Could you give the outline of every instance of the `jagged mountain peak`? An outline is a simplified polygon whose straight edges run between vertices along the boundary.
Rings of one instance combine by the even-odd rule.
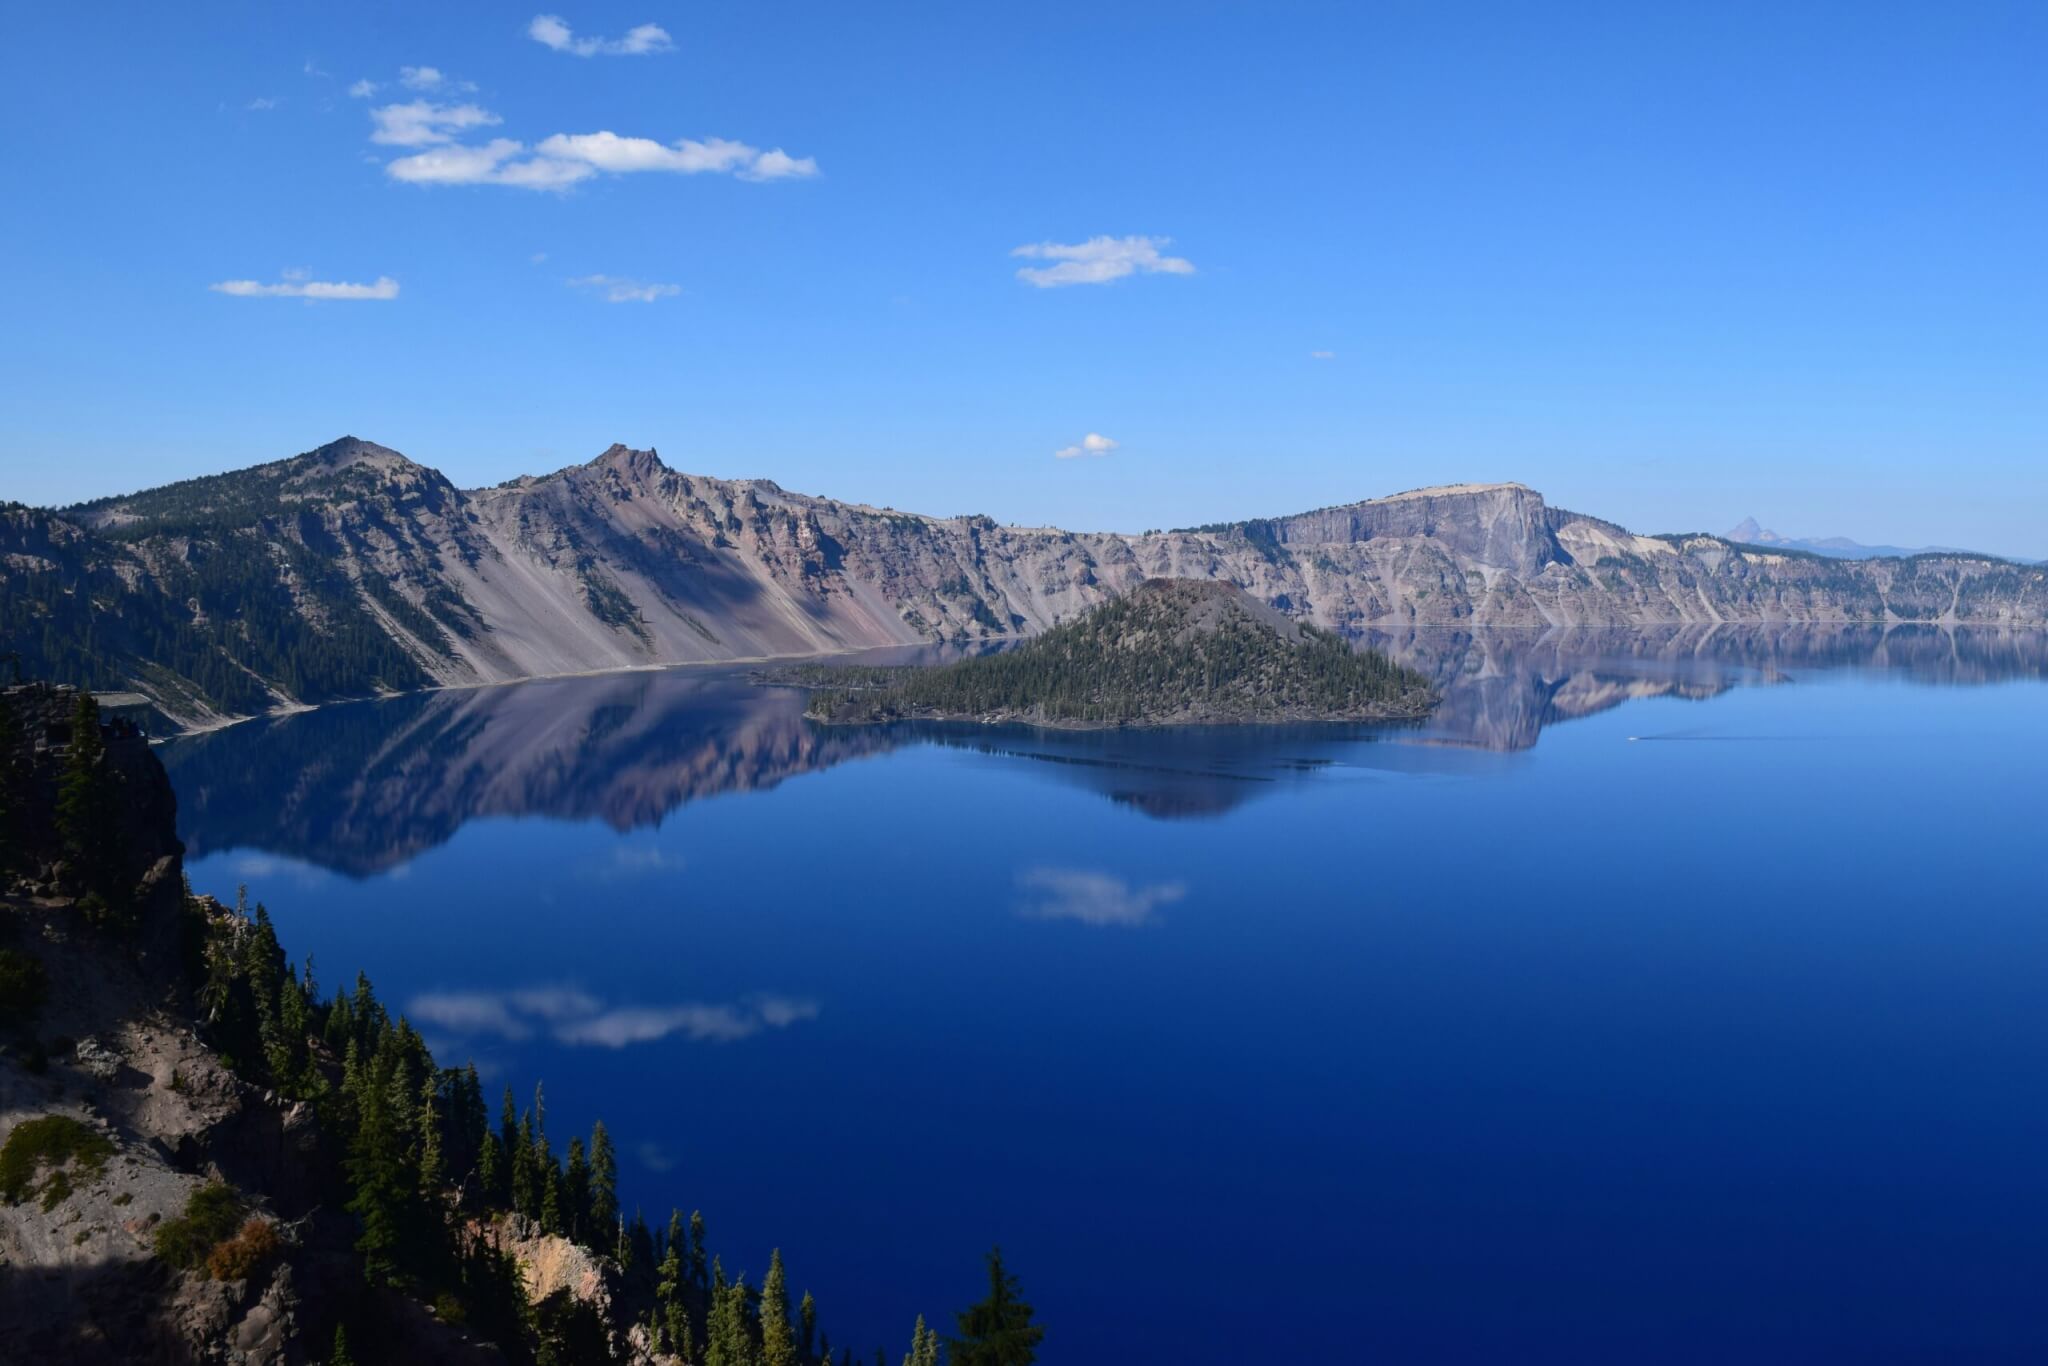
[[[394,449],[350,435],[346,435],[295,458],[298,462],[315,463],[336,469],[364,463],[382,463],[401,462],[409,465],[416,463]]]
[[[587,467],[629,468],[645,468],[666,469],[655,448],[635,448],[615,442],[599,455],[587,463]]]

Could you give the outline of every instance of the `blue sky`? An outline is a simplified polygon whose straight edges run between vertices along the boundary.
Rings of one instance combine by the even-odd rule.
[[[927,511],[1123,530],[1296,510],[1434,482],[1511,478],[1645,530],[1720,528],[1751,512],[1781,531],[2048,553],[2048,95],[2048,7],[2034,4],[677,5],[652,1],[540,10],[496,4],[35,7],[15,10],[0,66],[14,181],[0,233],[13,272],[0,344],[0,496],[54,503],[275,458],[350,432],[394,446],[470,485],[586,460],[613,440],[658,447],[672,466]],[[284,292],[325,284],[396,296],[312,301]],[[1055,458],[1093,433],[1115,446]]]

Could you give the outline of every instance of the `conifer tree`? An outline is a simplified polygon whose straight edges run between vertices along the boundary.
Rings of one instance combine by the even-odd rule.
[[[1036,1349],[1044,1335],[1044,1328],[1033,1323],[1031,1306],[1019,1298],[1016,1278],[1005,1271],[999,1246],[987,1255],[990,1289],[988,1298],[957,1315],[958,1336],[950,1342],[952,1366],[1030,1366],[1036,1359]]]
[[[772,1251],[770,1265],[762,1287],[759,1311],[762,1343],[761,1366],[797,1366],[798,1356],[795,1336],[791,1330],[785,1271],[779,1248]]]
[[[708,1289],[711,1283],[707,1276],[706,1253],[706,1227],[701,1211],[693,1211],[689,1221],[689,1240],[688,1264],[691,1281],[700,1289]]]
[[[538,1218],[540,1194],[540,1178],[535,1157],[534,1146],[530,1138],[531,1128],[529,1115],[522,1117],[512,1148],[510,1168],[512,1206],[515,1211],[530,1218]]]
[[[657,1269],[656,1300],[660,1326],[672,1351],[681,1352],[680,1344],[686,1331],[687,1318],[682,1287],[683,1266],[680,1245],[672,1233],[667,1249]],[[671,1230],[675,1230],[680,1218],[672,1215]]]
[[[499,1138],[508,1158],[513,1150],[518,1146],[519,1128],[515,1099],[509,1083],[504,1089],[500,1119]]]
[[[411,1212],[416,1186],[405,1164],[398,1131],[387,1108],[386,1089],[372,1080],[365,1086],[357,1125],[345,1166],[355,1193],[345,1207],[358,1218],[360,1231],[355,1247],[363,1255],[365,1275],[374,1282],[397,1283],[414,1231]]]
[[[502,1146],[496,1133],[485,1131],[478,1159],[478,1182],[483,1204],[488,1208],[502,1207],[505,1201],[508,1174],[505,1169]]]
[[[802,1295],[799,1308],[800,1353],[807,1358],[813,1355],[813,1346],[817,1330],[815,1299],[807,1289]]]
[[[721,1286],[714,1295],[707,1327],[705,1366],[755,1366],[752,1337],[747,1320],[747,1293],[743,1274],[729,1286]],[[718,1273],[722,1281],[722,1267]]]
[[[636,1212],[622,1239],[621,1263],[628,1267],[640,1262],[651,1262],[653,1257],[653,1237],[643,1213],[636,1207]]]
[[[594,1236],[590,1226],[590,1169],[585,1157],[583,1142],[579,1137],[571,1137],[569,1144],[561,1194],[562,1210],[566,1235],[573,1241],[602,1249],[602,1243]]]
[[[589,1148],[590,1178],[589,1200],[590,1220],[595,1236],[606,1236],[619,1224],[620,1212],[617,1196],[617,1157],[608,1130],[601,1119],[593,1124]]]
[[[337,1322],[331,1352],[328,1358],[328,1366],[355,1366],[354,1359],[350,1352],[344,1326]]]
[[[559,1236],[565,1233],[564,1204],[561,1171],[550,1159],[542,1170],[542,1190],[539,1220],[544,1231]]]
[[[442,1124],[437,1108],[438,1090],[437,1079],[430,1077],[423,1085],[418,1113],[419,1139],[419,1179],[421,1191],[431,1195],[439,1191],[446,1181],[442,1144]]]

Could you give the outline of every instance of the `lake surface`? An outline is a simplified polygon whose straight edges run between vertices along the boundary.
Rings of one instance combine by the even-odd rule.
[[[967,728],[826,731],[801,720],[802,696],[711,669],[566,680],[343,706],[167,744],[195,888],[228,898],[245,881],[330,989],[361,967],[450,1063],[473,1055],[495,1093],[544,1079],[557,1146],[601,1113],[621,1146],[623,1197],[654,1221],[701,1206],[725,1264],[755,1278],[778,1244],[834,1342],[901,1354],[916,1313],[943,1325],[984,1290],[980,1253],[998,1241],[1049,1331],[1046,1362],[1871,1362],[2048,1360],[2048,841],[2048,646],[2039,635],[1857,630],[1388,636],[1377,640],[1439,678],[1447,703],[1428,726],[1081,735]]]

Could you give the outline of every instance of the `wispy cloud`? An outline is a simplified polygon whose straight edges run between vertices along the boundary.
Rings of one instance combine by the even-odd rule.
[[[669,1005],[612,1005],[574,986],[544,986],[511,991],[463,991],[426,993],[413,998],[407,1006],[408,1017],[464,1037],[493,1036],[517,1042],[542,1033],[563,1045],[620,1048],[674,1036],[701,1042],[733,1042],[818,1017],[821,1007],[813,1001],[767,993],[730,1003],[687,1002]]]
[[[1052,266],[1019,268],[1016,277],[1040,289],[1085,284],[1106,284],[1136,273],[1194,274],[1196,268],[1186,258],[1163,256],[1160,251],[1173,240],[1166,237],[1133,236],[1119,237],[1099,236],[1080,243],[1066,244],[1047,242],[1018,246],[1010,256],[1057,262]]]
[[[502,122],[499,116],[474,104],[447,105],[424,100],[416,100],[406,103],[381,106],[370,111],[373,126],[371,141],[384,145],[411,147],[452,143],[458,134],[480,127],[494,126]]]
[[[250,101],[245,107],[248,111],[262,112],[273,111],[283,106],[284,100],[279,97],[258,97]]]
[[[1055,458],[1063,460],[1081,458],[1106,456],[1120,447],[1118,442],[1100,434],[1091,432],[1085,435],[1080,442],[1059,449],[1054,452]]]
[[[609,40],[595,37],[577,38],[568,23],[559,16],[543,13],[532,20],[528,29],[529,36],[553,50],[581,57],[650,55],[671,51],[674,45],[670,35],[661,27],[652,23],[639,25],[629,30],[622,38]]]
[[[1106,872],[1038,866],[1018,873],[1017,886],[1024,895],[1017,910],[1027,918],[1071,921],[1095,927],[1140,927],[1157,922],[1157,909],[1179,901],[1186,895],[1186,887],[1180,881],[1139,886]]]
[[[1311,359],[1328,361],[1335,359],[1336,353],[1330,350],[1314,350],[1309,353]]]
[[[588,134],[556,134],[545,139],[535,148],[539,156],[584,163],[598,170],[618,174],[655,171],[683,174],[732,173],[743,179],[768,180],[816,176],[818,167],[812,158],[792,158],[780,149],[765,152],[744,142],[714,137],[701,140],[685,138],[666,144],[651,139],[619,135],[603,130]]]
[[[320,281],[302,278],[303,272],[285,272],[287,279],[273,284],[251,280],[229,280],[211,284],[208,289],[235,297],[302,298],[312,300],[388,300],[397,298],[401,288],[395,279],[384,275],[370,284]]]
[[[400,84],[409,89],[424,91],[438,89],[449,83],[449,78],[437,68],[430,66],[401,66],[399,77]]]
[[[649,303],[680,294],[680,286],[674,284],[645,282],[629,278],[598,274],[573,278],[567,282],[570,286],[595,292],[601,295],[606,302],[615,304],[632,302]]]
[[[352,98],[365,99],[373,97],[380,88],[379,84],[366,78],[357,80],[349,86],[346,93]]]

